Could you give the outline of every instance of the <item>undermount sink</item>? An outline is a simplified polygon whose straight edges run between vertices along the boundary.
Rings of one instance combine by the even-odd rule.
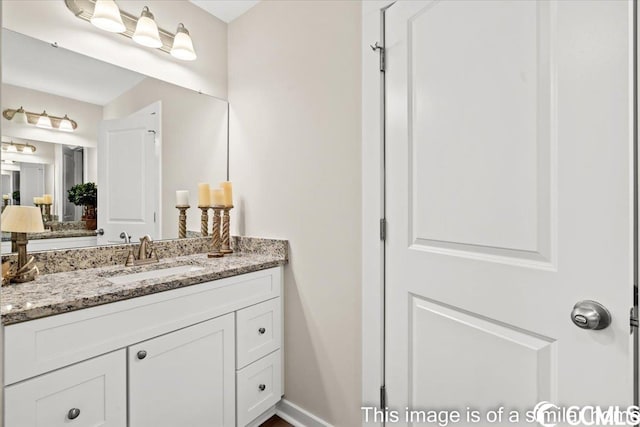
[[[170,276],[199,271],[205,269],[202,267],[187,265],[180,266],[169,268],[153,270],[137,273],[127,274],[110,277],[105,277],[105,279],[114,284],[125,284],[144,280],[161,278]]]

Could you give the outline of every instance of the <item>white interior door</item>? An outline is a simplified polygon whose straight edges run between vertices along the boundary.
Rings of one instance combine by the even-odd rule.
[[[407,424],[402,415],[405,408],[459,409],[463,415],[462,425],[489,425],[488,421],[465,424],[466,407],[485,412],[499,406],[524,412],[544,400],[560,405],[631,405],[633,396],[633,355],[629,321],[633,287],[633,260],[632,2],[588,1],[399,1],[386,11],[387,97],[387,303],[386,380],[389,408],[401,411],[401,424]],[[574,325],[569,314],[579,300],[597,300],[612,313],[612,324],[604,330],[583,330]],[[508,425],[529,425],[522,420]]]
[[[40,163],[30,163],[22,162],[20,165],[20,204],[26,206],[34,206],[33,199],[35,197],[40,197],[45,193],[44,170],[45,165]]]
[[[124,118],[104,121],[100,124],[98,143],[98,228],[104,229],[104,235],[99,236],[99,244],[124,242],[119,236],[125,230],[135,241],[147,234],[156,239],[161,237],[158,222],[160,182],[159,176],[160,164],[160,143],[158,139],[160,118],[160,103],[155,103],[144,109]]]

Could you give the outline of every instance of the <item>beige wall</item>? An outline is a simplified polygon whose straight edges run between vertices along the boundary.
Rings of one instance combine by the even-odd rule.
[[[229,81],[231,156],[231,175],[237,207],[233,224],[244,235],[281,237],[290,240],[290,263],[285,272],[285,393],[287,399],[335,426],[360,426],[361,378],[361,246],[360,109],[361,95],[361,3],[354,1],[266,1],[262,2],[229,25]]]
[[[190,32],[199,58],[195,61],[180,61],[161,51],[141,47],[130,39],[98,29],[89,23],[75,17],[65,6],[63,0],[35,0],[25,1],[11,0],[3,2],[3,27],[47,42],[57,42],[59,46],[100,60],[202,92],[223,98],[227,98],[227,24],[189,2],[181,0],[144,1],[130,0],[118,2],[122,10],[137,16],[145,5],[149,6],[159,26],[174,33],[179,22],[183,22]]]

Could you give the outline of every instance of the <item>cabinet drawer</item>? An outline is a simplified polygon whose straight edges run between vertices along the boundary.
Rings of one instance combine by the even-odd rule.
[[[257,361],[237,372],[237,414],[238,426],[245,426],[250,422],[279,401],[281,399],[282,391],[281,359],[280,350],[278,350]]]
[[[57,427],[70,426],[85,427],[126,427],[126,361],[125,350],[120,350],[81,363],[10,386],[5,388],[5,415],[6,427],[34,427],[38,426]]]
[[[281,347],[281,298],[276,298],[264,302],[238,311],[236,319],[237,323],[237,369],[242,368]]]

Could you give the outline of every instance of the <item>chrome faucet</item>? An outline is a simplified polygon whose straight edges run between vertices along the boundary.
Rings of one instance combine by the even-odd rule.
[[[130,266],[143,265],[160,262],[155,250],[153,247],[153,240],[148,234],[140,238],[139,249],[137,259],[133,252],[133,246],[130,246],[128,255],[124,266]]]
[[[119,237],[122,239],[124,239],[124,243],[126,244],[130,244],[131,242],[131,237],[126,231],[122,231],[124,232],[121,232]]]

